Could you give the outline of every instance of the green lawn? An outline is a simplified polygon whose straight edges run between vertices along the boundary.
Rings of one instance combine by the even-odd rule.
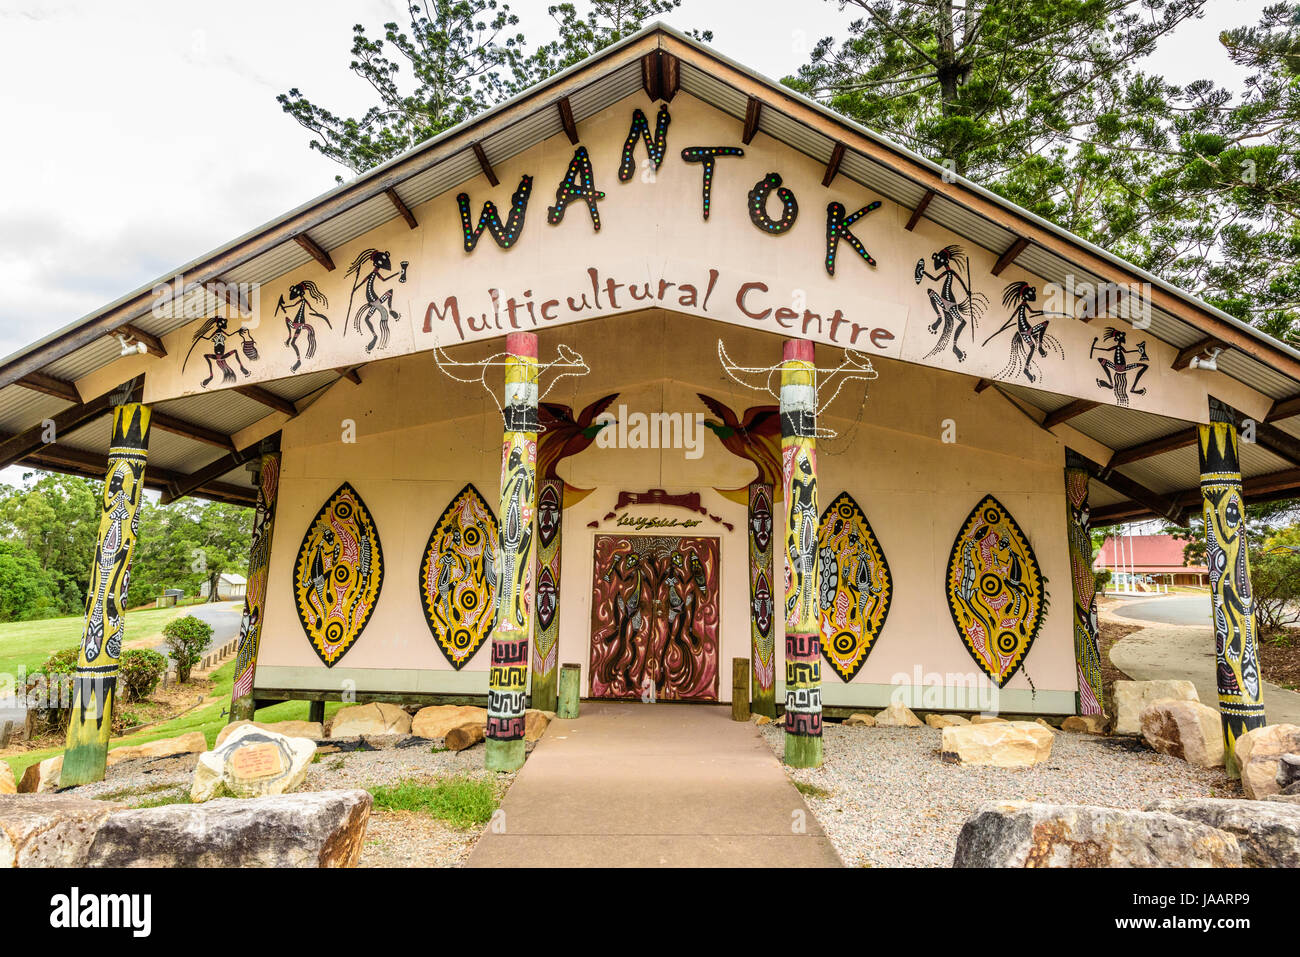
[[[20,665],[30,671],[44,663],[51,653],[80,644],[85,616],[70,617],[0,624],[0,672],[15,674]],[[153,636],[160,636],[163,626],[169,621],[185,612],[184,608],[169,608],[128,611],[126,639],[130,643]]]
[[[235,663],[233,659],[209,676],[215,682],[210,702],[172,720],[124,737],[110,740],[110,748],[126,745],[137,745],[160,739],[173,737],[194,731],[203,732],[210,747],[214,745],[217,734],[229,721],[228,711]],[[309,704],[306,700],[281,703],[261,709],[255,715],[256,721],[271,722],[290,720],[307,720]],[[40,751],[32,751],[6,758],[16,777],[20,778],[27,767],[62,752],[62,747]],[[325,709],[327,721],[342,705],[338,702],[328,702]]]

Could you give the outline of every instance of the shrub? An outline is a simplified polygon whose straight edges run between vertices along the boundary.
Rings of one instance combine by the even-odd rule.
[[[36,716],[36,734],[66,731],[71,715],[72,677],[81,649],[75,646],[51,654],[41,666],[28,674],[25,689],[28,707]]]
[[[155,651],[143,649],[126,650],[121,657],[118,685],[122,700],[128,702],[145,700],[152,694],[167,666],[167,660],[165,656]]]
[[[203,650],[212,638],[213,630],[209,624],[194,616],[190,615],[169,621],[162,630],[166,639],[165,643],[171,658],[176,663],[178,678],[183,683],[189,681],[193,665],[201,659]]]

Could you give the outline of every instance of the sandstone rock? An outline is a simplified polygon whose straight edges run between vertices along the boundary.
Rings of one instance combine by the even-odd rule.
[[[207,750],[206,738],[198,731],[172,738],[158,740],[135,746],[125,746],[112,749],[107,753],[106,767],[112,767],[124,761],[165,757],[189,753],[201,753]]]
[[[28,766],[18,784],[18,794],[43,793],[52,791],[59,786],[59,779],[63,758],[61,754],[43,760],[37,764]]]
[[[846,726],[874,727],[877,723],[876,718],[870,714],[862,713],[853,713],[841,723]]]
[[[969,723],[973,725],[1000,723],[1008,723],[1006,719],[998,716],[982,714],[974,714],[971,718]]]
[[[235,730],[220,747],[202,754],[195,769],[191,787],[191,800],[197,804],[220,796],[247,798],[275,795],[294,790],[302,784],[316,750],[316,742],[303,738],[292,738],[246,725]]]
[[[1300,789],[1296,789],[1294,793],[1288,794],[1278,794],[1265,796],[1262,800],[1265,802],[1271,802],[1288,803],[1300,805]]]
[[[1278,724],[1255,729],[1248,732],[1236,741],[1235,756],[1240,771],[1243,790],[1248,798],[1258,799],[1266,795],[1279,793],[1281,788],[1277,781],[1280,758],[1284,754],[1300,752],[1300,725]]]
[[[760,726],[770,724],[772,723],[772,719],[767,716],[762,714],[755,713],[751,715],[751,721],[755,724]]]
[[[1004,722],[947,727],[942,730],[941,757],[947,761],[970,765],[991,765],[999,767],[1028,767],[1050,759],[1054,735],[1034,722]]]
[[[487,713],[485,708],[470,706],[443,705],[426,707],[417,712],[411,724],[411,733],[421,738],[443,738],[449,730],[472,721],[481,721],[486,727]]]
[[[1240,847],[1243,865],[1247,867],[1300,868],[1300,806],[1259,801],[1204,798],[1160,800],[1145,810],[1169,813],[1185,819],[1199,822],[1234,835]]]
[[[412,717],[398,705],[380,702],[343,708],[336,713],[330,728],[330,738],[356,737],[366,735],[409,734],[412,730]]]
[[[325,738],[323,724],[318,722],[291,720],[267,723],[244,720],[239,720],[226,725],[217,735],[215,746],[219,748],[236,728],[247,725],[252,725],[262,730],[271,731],[290,737],[296,737],[320,740]]]
[[[1162,680],[1144,681],[1119,680],[1114,683],[1112,707],[1115,717],[1114,734],[1137,735],[1141,733],[1140,711],[1157,700],[1169,698],[1181,700],[1199,701],[1194,684],[1186,680]]]
[[[17,793],[17,787],[14,775],[12,769],[6,761],[0,759],[0,795],[13,794]]]
[[[459,727],[449,730],[444,737],[444,745],[449,750],[459,752],[467,749],[485,740],[485,725],[476,721],[472,721]]]
[[[1073,715],[1066,718],[1061,725],[1061,731],[1101,735],[1106,733],[1107,719],[1105,715],[1097,714]]]
[[[1035,719],[1034,723],[1045,728],[1054,734],[1057,732],[1057,729],[1043,718],[1040,717]]]
[[[245,799],[216,799],[201,806],[169,805],[155,808],[118,810],[107,817],[90,845],[89,866],[174,868],[183,867],[253,867],[276,868],[355,866],[362,850],[373,798],[365,790],[339,790]]]
[[[1206,768],[1224,766],[1225,756],[1221,718],[1217,710],[1195,701],[1171,699],[1161,699],[1144,708],[1140,717],[1143,738],[1155,751],[1185,760],[1189,763]]]
[[[932,712],[926,715],[925,723],[932,728],[941,729],[948,727],[967,725],[971,723],[969,719],[961,715]]]
[[[86,865],[91,844],[98,829],[111,813],[124,805],[65,794],[21,795],[0,795],[0,870],[15,867],[82,867]]]
[[[540,739],[545,733],[550,722],[555,716],[555,712],[533,709],[529,708],[525,713],[525,742],[534,742]]]
[[[923,724],[912,711],[900,702],[895,702],[890,704],[887,708],[876,714],[875,721],[878,726],[907,727],[919,727]]]
[[[964,824],[958,838],[953,867],[1010,867],[1031,868],[1103,867],[1241,867],[1242,853],[1233,834],[1168,813],[1069,805],[1054,805],[1020,801],[986,804]]]

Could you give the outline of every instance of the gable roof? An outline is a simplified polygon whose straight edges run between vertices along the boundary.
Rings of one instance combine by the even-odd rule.
[[[827,181],[842,175],[1053,282],[1150,283],[1152,306],[1149,334],[1187,352],[1210,342],[1229,347],[1218,359],[1219,370],[1276,401],[1270,418],[1289,436],[1300,436],[1300,352],[916,154],[661,24],[654,24],[574,66],[160,278],[163,283],[179,272],[198,287],[175,308],[156,310],[152,282],[0,361],[0,464],[4,464],[3,438],[58,414],[71,415],[83,400],[73,383],[119,359],[118,331],[158,348],[161,337],[220,305],[220,292],[203,288],[204,283],[263,284],[399,216],[416,228],[411,209],[552,136],[568,133],[576,143],[576,125],[640,89],[657,101],[685,92],[734,117],[749,135],[759,131],[827,166]],[[341,373],[319,372],[258,386],[163,402],[156,407],[177,426],[151,448],[151,470],[171,495],[229,485],[234,499],[252,494],[240,457],[252,458],[248,448],[221,451],[221,437],[253,436],[270,415],[290,416],[339,379]],[[1154,492],[1186,495],[1199,478],[1185,455],[1188,442],[1166,450],[1157,445],[1186,431],[1184,422],[1111,406],[1082,408],[1068,397],[1016,385],[995,385],[1046,427],[1063,421],[1111,449],[1143,453],[1120,464],[1130,473],[1159,467],[1144,478]],[[94,454],[107,445],[105,428],[93,421],[63,432],[59,444],[24,458],[35,465],[95,474]],[[1249,478],[1268,478],[1266,495],[1300,489],[1300,462],[1265,449],[1260,452],[1242,466]],[[1094,481],[1098,517],[1117,518],[1123,510],[1152,511],[1145,504]],[[182,479],[202,472],[209,481],[197,487]]]
[[[1178,572],[1205,573],[1208,569],[1203,565],[1193,566],[1186,562],[1184,556],[1185,541],[1177,539],[1169,534],[1123,536],[1117,543],[1116,536],[1108,536],[1094,559],[1094,567],[1117,568],[1121,570],[1131,569],[1138,572]]]

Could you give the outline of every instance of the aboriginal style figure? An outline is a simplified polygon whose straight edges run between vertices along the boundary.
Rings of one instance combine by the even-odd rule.
[[[974,508],[961,527],[949,557],[946,582],[949,609],[960,638],[979,667],[999,688],[1004,687],[1025,659],[1046,615],[1048,600],[1045,581],[1033,551],[1016,521],[997,499],[989,494]]]
[[[1048,332],[1049,319],[1044,318],[1039,322],[1031,321],[1036,317],[1067,317],[1061,313],[1049,313],[1034,309],[1031,304],[1036,301],[1037,289],[1023,280],[1007,284],[1003,294],[1003,306],[1012,310],[1012,314],[1000,328],[984,341],[985,346],[995,338],[1014,327],[1008,361],[996,378],[1007,379],[1023,375],[1030,383],[1037,382],[1042,375],[1041,369],[1037,374],[1033,371],[1037,357],[1046,358],[1049,349],[1063,360],[1064,352],[1058,340]]]
[[[1239,774],[1235,754],[1236,741],[1246,732],[1266,725],[1258,657],[1258,637],[1251,580],[1237,433],[1234,411],[1212,397],[1210,401],[1210,424],[1199,426],[1199,459],[1206,541],[1206,562],[1208,566],[1216,642],[1218,692],[1229,774]]]
[[[500,545],[496,518],[476,488],[468,483],[451,501],[441,515],[426,545],[419,571],[419,591],[426,622],[438,648],[456,670],[463,669],[490,635],[494,624],[498,583],[496,561]]]
[[[1107,327],[1102,337],[1095,337],[1090,350],[1090,357],[1097,358],[1102,370],[1102,377],[1095,380],[1098,386],[1112,391],[1118,404],[1124,407],[1129,406],[1129,395],[1145,395],[1146,389],[1138,385],[1149,366],[1145,339],[1132,348],[1126,347],[1127,333],[1113,327]]]
[[[324,321],[327,327],[333,328],[327,316],[316,309],[313,303],[323,308],[328,308],[328,299],[311,280],[305,280],[291,285],[287,293],[287,303],[285,296],[281,296],[275,310],[275,315],[284,312],[288,337],[284,343],[293,349],[296,359],[290,371],[298,372],[303,360],[313,358],[316,350],[316,330],[308,320],[308,316]],[[305,353],[300,349],[299,340],[305,335]]]
[[[232,690],[232,713],[239,712],[238,717],[251,719],[253,708],[251,698],[258,651],[265,612],[272,540],[274,529],[281,460],[279,452],[269,452],[261,457],[258,479],[258,495],[251,534],[249,566],[244,606],[237,649],[234,684]]]
[[[228,321],[226,317],[218,315],[207,320],[194,334],[190,349],[181,365],[183,371],[191,355],[200,342],[210,342],[211,351],[202,355],[207,363],[208,375],[200,384],[204,389],[212,382],[217,368],[221,371],[223,384],[235,383],[238,379],[230,364],[232,359],[245,377],[252,375],[240,357],[240,350],[228,349]],[[258,359],[256,343],[249,329],[242,327],[236,331],[242,342],[242,352],[251,362]]]
[[[87,611],[79,655],[73,675],[72,710],[60,780],[63,787],[103,780],[105,768],[128,600],[130,566],[138,531],[139,507],[144,478],[152,415],[149,407],[129,401],[130,393],[125,387],[115,395],[112,432],[107,473],[100,500],[101,515],[86,604]]]
[[[923,258],[917,261],[914,271],[914,280],[919,285],[924,278],[940,284],[938,290],[928,289],[929,300],[936,319],[928,326],[928,331],[939,334],[939,338],[925,358],[933,358],[950,347],[958,361],[964,361],[967,355],[960,347],[961,335],[969,325],[973,344],[976,329],[987,305],[987,298],[972,289],[969,261],[962,247],[954,244],[935,251],[931,257],[935,273],[926,272]],[[961,286],[961,296],[954,291],[954,286]]]
[[[843,682],[850,682],[859,671],[884,626],[892,596],[892,577],[882,550],[862,509],[847,492],[842,492],[822,514],[818,536],[818,545],[821,643],[823,656]]]
[[[350,484],[344,483],[330,498],[318,513],[303,539],[294,568],[293,587],[295,604],[301,624],[313,649],[327,667],[333,667],[357,641],[373,613],[382,585],[385,570],[380,541],[373,519],[361,497]]]
[[[1092,543],[1089,531],[1090,513],[1088,498],[1089,472],[1082,457],[1067,448],[1066,453],[1065,486],[1067,505],[1067,527],[1072,585],[1073,609],[1073,628],[1079,687],[1079,714],[1101,714],[1105,710],[1102,695],[1103,684],[1096,596],[1097,586],[1092,567]]]
[[[388,288],[380,294],[378,285],[396,279],[401,283],[406,283],[408,262],[400,262],[400,271],[384,274],[384,270],[392,270],[390,253],[386,250],[367,249],[361,252],[347,271],[347,275],[355,277],[349,297],[348,313],[352,328],[360,334],[363,321],[371,337],[365,351],[370,352],[377,346],[381,349],[386,348],[389,338],[389,319],[398,320],[400,315],[393,306],[393,288]],[[364,286],[364,300],[353,313],[352,308],[356,291]]]

